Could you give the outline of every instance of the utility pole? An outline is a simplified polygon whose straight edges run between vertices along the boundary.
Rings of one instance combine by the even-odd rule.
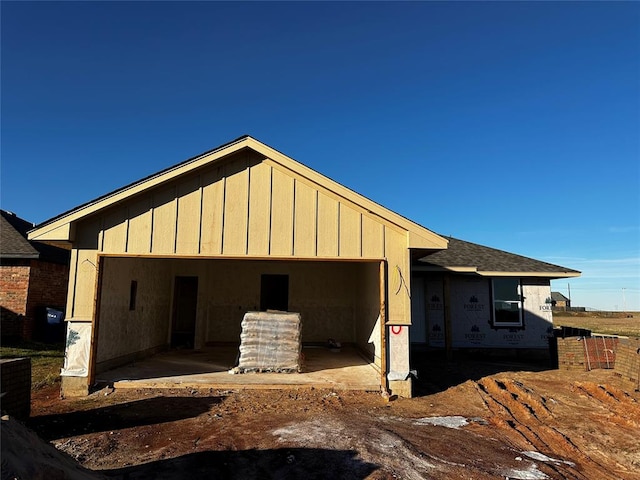
[[[623,309],[623,312],[626,312],[626,307],[625,292],[626,288],[623,287],[622,290]]]

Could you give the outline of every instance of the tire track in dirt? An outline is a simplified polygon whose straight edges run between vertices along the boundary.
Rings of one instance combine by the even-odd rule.
[[[524,385],[512,379],[500,379],[493,377],[486,377],[476,382],[476,387],[486,406],[492,415],[490,421],[505,432],[519,448],[533,448],[542,453],[547,453],[553,457],[561,456],[576,464],[576,467],[564,463],[556,464],[552,466],[560,478],[577,479],[609,479],[612,475],[603,466],[583,453],[572,440],[551,425],[554,419],[546,399]],[[589,472],[588,476],[582,475],[581,470]]]
[[[575,391],[583,395],[589,399],[597,403],[602,407],[612,413],[610,420],[612,422],[640,429],[640,404],[626,392],[617,388],[607,385],[602,385],[590,383],[576,383],[574,386]]]
[[[574,382],[571,386],[571,391],[575,393],[577,401],[588,402],[592,407],[592,412],[587,419],[594,427],[585,429],[584,435],[586,441],[583,450],[591,452],[591,458],[598,457],[611,463],[612,458],[606,446],[616,444],[629,445],[624,449],[619,449],[615,463],[617,471],[621,478],[630,479],[640,479],[640,446],[637,439],[640,428],[640,403],[626,391],[608,384],[601,384],[590,382]],[[600,438],[595,438],[596,442],[588,442],[594,437],[594,432],[600,432]],[[606,448],[590,448],[597,442]],[[615,430],[615,435],[607,433]]]

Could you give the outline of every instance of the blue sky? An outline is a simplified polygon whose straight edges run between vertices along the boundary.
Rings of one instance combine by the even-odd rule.
[[[569,283],[573,304],[602,309],[640,309],[640,2],[485,2],[337,3],[1,2],[1,206],[36,224],[103,194],[247,133],[314,169],[434,231],[583,271],[582,278],[553,281],[552,288],[566,294]]]

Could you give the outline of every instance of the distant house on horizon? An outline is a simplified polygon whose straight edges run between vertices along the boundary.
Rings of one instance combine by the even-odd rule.
[[[1,315],[0,322],[3,339],[15,338],[27,340],[41,339],[64,341],[64,326],[60,325],[59,338],[50,338],[47,332],[47,308],[63,311],[65,307],[69,273],[70,250],[27,239],[27,232],[35,226],[29,222],[6,210],[0,210],[0,301]]]
[[[551,297],[553,302],[553,306],[555,310],[560,310],[565,311],[571,309],[571,300],[559,292],[551,292]]]

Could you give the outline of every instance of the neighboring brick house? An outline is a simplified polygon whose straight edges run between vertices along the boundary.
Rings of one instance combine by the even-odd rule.
[[[551,297],[553,302],[553,306],[554,310],[558,310],[565,311],[571,309],[571,300],[559,292],[551,292]]]
[[[46,314],[46,308],[64,309],[68,284],[70,255],[68,250],[40,242],[26,240],[27,232],[33,228],[33,224],[20,218],[8,211],[0,210],[0,288],[1,330],[2,338],[42,339],[47,337],[48,324]],[[60,340],[64,341],[64,329],[60,328]]]

